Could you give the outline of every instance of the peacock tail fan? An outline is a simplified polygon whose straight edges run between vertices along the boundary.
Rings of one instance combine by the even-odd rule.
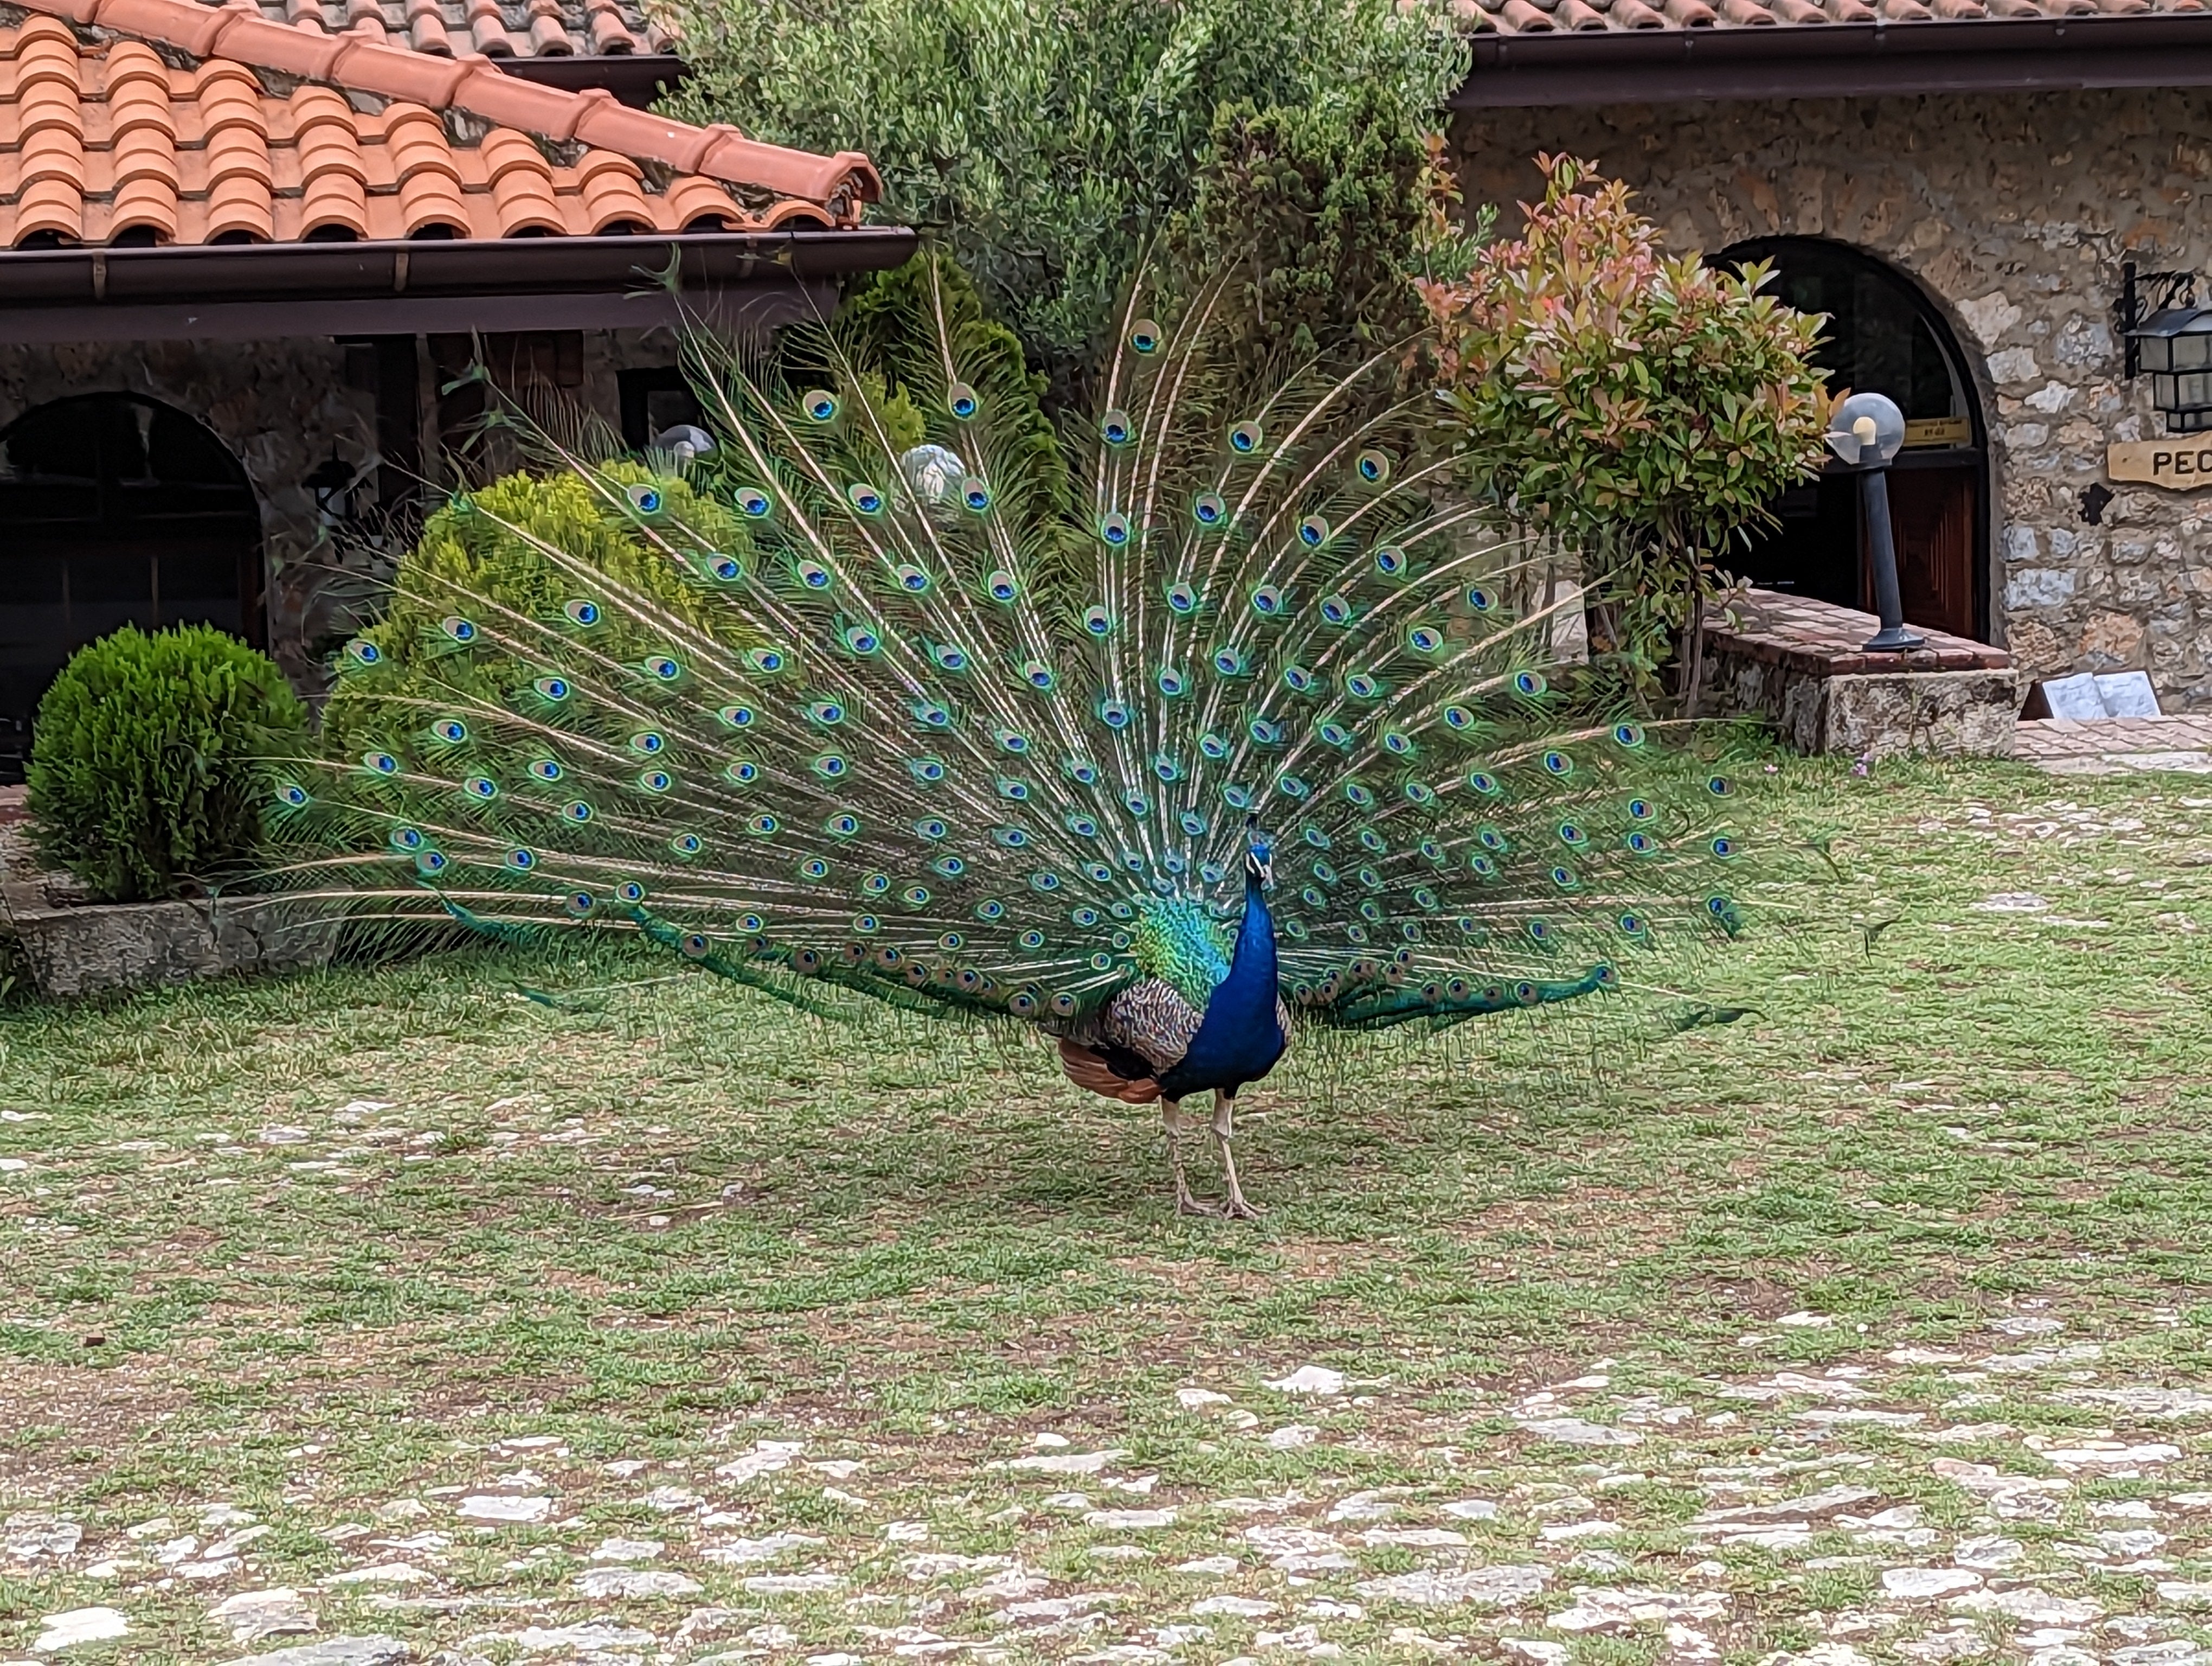
[[[287,881],[381,917],[535,939],[580,928],[611,929],[815,1012],[845,1012],[858,996],[908,1010],[1078,1031],[1172,941],[1211,921],[1219,946],[1240,906],[1249,825],[1272,836],[1283,992],[1304,1025],[1358,1034],[1660,991],[1674,956],[1733,935],[1746,915],[1735,777],[1628,718],[1591,718],[1550,683],[1547,611],[1515,610],[1525,556],[1492,535],[1425,439],[1425,406],[1393,392],[1393,355],[1326,382],[1293,376],[1251,409],[1223,409],[1208,292],[1164,321],[1133,296],[1086,424],[1049,433],[1019,365],[977,319],[926,285],[924,350],[864,361],[830,329],[809,337],[795,378],[708,337],[687,344],[715,450],[696,459],[595,462],[545,439],[546,467],[453,499],[402,565],[388,616],[343,653],[319,757],[300,760],[278,788],[281,829],[299,844]]]

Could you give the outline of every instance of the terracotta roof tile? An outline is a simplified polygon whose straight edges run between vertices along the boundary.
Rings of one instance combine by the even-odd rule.
[[[575,235],[854,223],[880,188],[867,159],[849,152],[832,158],[757,143],[727,126],[700,128],[621,105],[606,91],[572,92],[507,76],[475,52],[446,59],[371,40],[366,28],[335,36],[271,21],[248,0],[216,9],[191,0],[29,0],[33,15],[0,33],[0,249],[42,235],[73,242],[284,240],[318,237]],[[264,84],[254,66],[307,78]],[[556,0],[534,0],[549,19]],[[176,49],[166,60],[149,41]],[[592,15],[614,16],[610,0]]]

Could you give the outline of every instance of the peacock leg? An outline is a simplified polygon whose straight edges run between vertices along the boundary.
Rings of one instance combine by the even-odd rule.
[[[1160,1105],[1173,1167],[1176,1194],[1176,1207],[1178,1214],[1218,1217],[1224,1213],[1221,1206],[1198,1201],[1188,1189],[1181,1148],[1182,1136],[1202,1127],[1197,1119],[1182,1111],[1178,1102],[1163,1099]]]
[[[1236,1169],[1231,1147],[1234,1095],[1231,1091],[1217,1090],[1212,1130],[1218,1146],[1224,1174],[1229,1201],[1222,1213],[1231,1219],[1257,1220],[1261,1212],[1243,1197]]]

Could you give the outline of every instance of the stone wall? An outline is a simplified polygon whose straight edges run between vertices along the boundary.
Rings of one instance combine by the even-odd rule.
[[[1992,444],[1991,594],[1994,632],[2031,676],[2146,668],[2168,710],[2212,707],[2212,493],[2182,495],[2109,483],[2102,467],[2106,441],[2160,437],[2147,377],[2126,383],[2112,312],[2124,259],[2150,269],[2212,269],[2212,103],[2200,91],[2121,92],[1461,112],[1453,131],[1468,200],[1498,203],[1505,236],[1540,185],[1534,155],[1567,150],[1628,181],[1674,249],[1714,252],[1746,238],[1779,234],[1832,237],[1886,259],[1914,277],[1947,317],[1972,362]],[[2084,520],[2083,492],[2100,483],[2117,492],[2095,526]]]
[[[334,544],[303,479],[333,454],[358,471],[374,465],[378,453],[374,398],[369,386],[348,386],[345,349],[329,338],[294,338],[258,343],[171,341],[40,346],[0,345],[0,429],[35,406],[70,395],[127,391],[155,399],[198,418],[217,435],[242,465],[259,502],[269,579],[267,602],[269,649],[295,682],[311,691],[319,681],[313,645],[343,626],[343,599],[360,590],[338,568],[345,556]],[[545,414],[591,419],[593,441],[619,439],[618,368],[673,363],[676,349],[668,331],[585,332],[579,386],[557,391]],[[425,457],[435,460],[435,375],[426,352],[418,352]],[[426,470],[438,488],[453,483],[453,471],[433,460]]]
[[[293,339],[258,343],[178,341],[83,344],[56,346],[0,345],[0,428],[36,406],[66,396],[125,391],[151,398],[197,418],[216,435],[242,465],[260,503],[265,551],[272,563],[269,605],[270,648],[292,671],[304,613],[313,603],[305,560],[322,539],[323,528],[304,477],[333,454],[356,465],[374,456],[376,444],[373,395],[345,386],[343,349],[329,339]]]

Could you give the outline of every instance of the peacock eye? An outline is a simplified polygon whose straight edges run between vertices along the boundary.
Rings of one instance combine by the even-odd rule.
[[[768,494],[756,488],[743,488],[736,493],[734,502],[740,513],[750,519],[766,518],[772,508],[772,502]]]
[[[629,502],[640,512],[647,514],[657,514],[663,506],[662,494],[656,487],[646,483],[632,484],[625,489]]]
[[[602,616],[599,605],[591,600],[580,599],[569,601],[564,605],[563,612],[571,622],[581,627],[589,627],[598,624]]]
[[[972,387],[963,382],[955,381],[947,389],[947,404],[951,414],[958,420],[966,421],[975,416],[980,407],[977,394]]]
[[[1298,523],[1297,534],[1300,543],[1309,548],[1318,548],[1326,542],[1330,534],[1330,526],[1326,519],[1319,515],[1309,515]]]
[[[1100,435],[1107,445],[1116,447],[1126,446],[1134,435],[1128,413],[1118,409],[1110,409],[1103,414],[1100,422]]]
[[[988,484],[980,477],[969,477],[963,483],[963,502],[970,512],[981,514],[991,508],[992,496]]]
[[[1148,318],[1138,320],[1132,326],[1129,337],[1131,348],[1139,355],[1149,355],[1156,351],[1160,344],[1161,337],[1160,326],[1153,320]]]
[[[1228,441],[1232,450],[1241,454],[1249,454],[1256,451],[1262,441],[1263,433],[1261,426],[1257,421],[1248,420],[1236,424],[1229,430]]]
[[[1228,512],[1226,502],[1218,493],[1209,491],[1200,493],[1193,501],[1193,516],[1200,525],[1210,527],[1218,526],[1226,519]]]
[[[1131,526],[1128,518],[1123,514],[1114,512],[1103,517],[1100,523],[1100,538],[1111,547],[1119,548],[1127,545],[1131,536]]]
[[[1379,450],[1370,448],[1359,453],[1356,464],[1357,471],[1363,481],[1371,484],[1379,484],[1388,480],[1391,471],[1391,461],[1388,455]]]
[[[816,390],[805,394],[802,403],[802,408],[809,420],[817,423],[826,423],[833,421],[838,413],[839,404],[835,395],[826,390]]]

